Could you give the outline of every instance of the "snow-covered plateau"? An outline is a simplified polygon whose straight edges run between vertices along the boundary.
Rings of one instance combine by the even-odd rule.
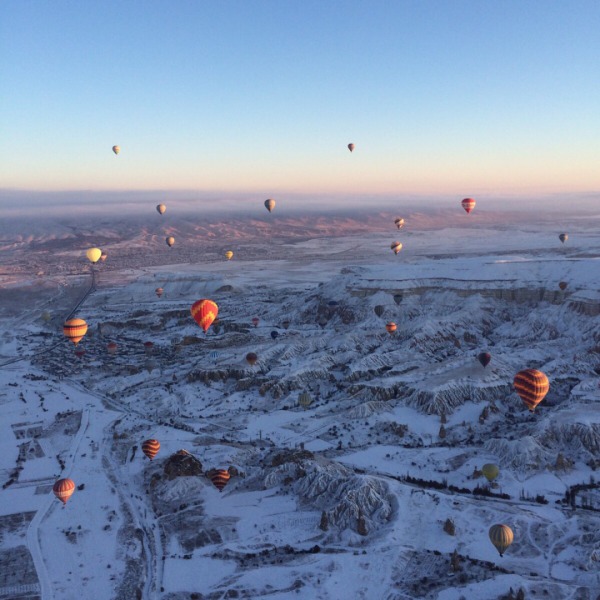
[[[525,598],[596,600],[600,594],[600,230],[600,217],[538,219],[524,213],[474,214],[406,215],[406,228],[396,231],[391,214],[357,218],[255,219],[194,225],[184,219],[136,228],[133,221],[75,228],[61,222],[23,233],[5,228],[0,238],[0,598],[163,600],[247,598],[331,600],[437,600]],[[551,391],[532,414],[512,388],[516,372],[531,368],[546,373]],[[204,334],[190,315],[190,305],[202,297],[218,303],[218,321]],[[84,318],[89,327],[77,357],[61,330],[65,318]],[[501,558],[487,535],[493,524],[507,524],[515,534],[513,543]],[[78,487],[64,507],[51,492],[58,478],[71,478]],[[109,254],[91,273],[83,250],[96,245]],[[207,475],[213,469],[228,469],[231,477],[221,493]],[[155,438],[161,446],[152,462],[142,453],[142,441]],[[499,466],[498,478],[489,484],[480,469],[489,462]],[[493,356],[485,369],[476,358],[482,351]],[[396,257],[389,247],[395,239],[404,245]],[[177,239],[171,250],[164,243],[165,233]],[[251,351],[259,357],[254,367],[245,358]],[[570,234],[566,244],[557,239],[562,230]],[[397,323],[394,334],[386,333],[387,322]]]

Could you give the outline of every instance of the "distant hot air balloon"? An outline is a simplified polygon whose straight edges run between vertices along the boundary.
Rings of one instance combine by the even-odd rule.
[[[82,359],[86,352],[83,348],[77,348],[75,351],[75,355],[79,358]]]
[[[311,405],[313,400],[312,399],[311,395],[306,391],[299,395],[298,401],[299,405],[305,408],[307,408]]]
[[[260,321],[258,317],[253,317],[252,319],[252,323],[256,329]]]
[[[491,354],[490,354],[486,352],[482,352],[478,354],[477,358],[478,360],[484,368],[490,363],[491,359]]]
[[[275,207],[276,205],[276,203],[274,199],[268,199],[266,200],[265,200],[264,204],[267,210],[271,213]]]
[[[77,345],[81,339],[85,336],[88,328],[87,324],[84,319],[75,318],[67,320],[64,324],[63,329],[64,335],[72,342]]]
[[[533,369],[528,369],[518,372],[514,379],[513,385],[516,391],[531,412],[533,412],[538,404],[544,399],[549,390],[549,381],[547,376],[541,371]]]
[[[110,342],[109,344],[108,342],[107,348],[108,352],[112,355],[116,354],[118,345],[114,342]]]
[[[398,229],[400,229],[404,226],[405,222],[404,218],[396,218],[394,222]]]
[[[86,256],[91,263],[95,263],[101,258],[102,252],[99,248],[91,248],[86,251]]]
[[[390,247],[394,252],[397,255],[401,250],[403,246],[402,243],[398,242],[399,241],[394,241],[391,245]]]
[[[105,262],[107,258],[107,254],[106,252],[102,252],[101,257],[100,255],[100,260],[103,262]]]
[[[564,244],[568,239],[568,234],[566,233],[561,233],[559,236],[559,240]]]
[[[171,247],[173,246],[175,242],[175,238],[171,236],[170,236],[165,239],[167,246]]]
[[[374,311],[376,315],[376,316],[381,317],[383,314],[385,310],[385,307],[382,305],[378,305],[374,307]]]
[[[400,294],[395,294],[393,297],[393,299],[396,304],[400,304],[402,302],[403,298],[403,294],[399,293]]]
[[[353,151],[355,148],[355,144],[353,143],[349,143],[348,146],[347,146],[350,152],[354,152]]]
[[[481,470],[486,479],[490,482],[497,478],[498,474],[499,474],[499,470],[498,466],[494,464],[489,463],[483,465],[482,470]]]
[[[116,145],[112,147],[112,150],[117,156],[120,152],[120,146]]]
[[[161,215],[165,213],[166,209],[166,205],[161,203],[162,204],[158,204],[156,207],[157,212]]]
[[[233,258],[234,254],[232,251],[226,251],[225,254],[225,258],[226,256],[227,260],[231,260]]]
[[[567,282],[561,281],[560,283],[559,281],[559,286],[560,290],[564,291],[567,288],[568,284]]]
[[[498,551],[501,557],[508,547],[512,544],[514,537],[512,529],[506,525],[500,524],[492,526],[489,531],[489,538]]]
[[[281,326],[286,330],[288,329],[290,325],[290,321],[288,320],[283,320]]]
[[[142,450],[145,455],[151,460],[156,456],[160,448],[160,442],[155,439],[148,439],[142,443]]]
[[[56,497],[65,505],[74,492],[76,486],[73,480],[68,478],[64,478],[56,481],[53,487],[53,492]]]
[[[203,328],[205,334],[218,315],[218,307],[216,303],[208,299],[201,299],[194,303],[191,308],[191,312],[192,316],[198,325]]]
[[[386,331],[391,334],[393,334],[397,329],[397,325],[393,322],[388,322],[386,325]]]
[[[461,205],[464,210],[469,214],[474,208],[476,204],[475,200],[471,198],[466,198],[461,201]]]
[[[250,366],[254,366],[258,359],[257,353],[251,352],[246,355],[246,360]]]
[[[279,333],[277,331],[273,330],[270,334],[273,340],[275,340],[279,335]]]
[[[158,298],[161,298],[163,294],[164,290],[162,287],[159,287],[155,289],[155,292]]]
[[[215,487],[221,492],[228,482],[231,476],[227,469],[211,469],[207,474],[207,475]]]
[[[154,344],[150,341],[147,341],[143,343],[146,354],[150,354],[152,353]]]

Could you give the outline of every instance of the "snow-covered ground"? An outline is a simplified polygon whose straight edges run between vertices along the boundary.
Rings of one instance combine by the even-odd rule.
[[[96,287],[85,297],[90,277],[80,273],[54,275],[40,284],[15,270],[2,281],[3,308],[0,318],[0,477],[0,557],[28,556],[22,569],[1,568],[0,598],[26,597],[37,590],[43,598],[269,598],[496,599],[522,587],[528,597],[595,599],[600,593],[600,491],[595,483],[600,454],[600,240],[597,219],[570,223],[568,243],[561,245],[555,227],[470,221],[463,225],[414,228],[350,235],[278,239],[278,251],[259,256],[269,237],[237,241],[233,261],[223,259],[147,266],[144,260],[145,243],[128,250],[127,267],[97,268]],[[514,375],[523,368],[540,368],[550,379],[550,393],[532,416],[511,388]],[[83,297],[76,314],[90,325],[79,359],[61,332],[62,320]],[[219,305],[219,320],[205,336],[188,314],[191,303],[209,297]],[[487,536],[491,524],[510,525],[515,541],[501,558]],[[79,487],[63,509],[50,487],[60,477],[71,477]],[[212,469],[229,469],[233,475],[221,494],[206,475]],[[141,454],[141,442],[156,437],[162,446],[152,463]],[[486,462],[499,465],[499,478],[490,486],[479,471]],[[493,354],[486,369],[475,358],[483,350]],[[395,238],[405,245],[398,257],[388,247]],[[253,368],[244,360],[249,351],[259,356]],[[399,326],[394,336],[384,330],[390,320]],[[310,406],[298,405],[302,392],[310,394]],[[120,245],[115,238],[111,251],[117,264]],[[112,340],[119,345],[114,356],[106,350]],[[182,448],[202,464],[177,453]]]

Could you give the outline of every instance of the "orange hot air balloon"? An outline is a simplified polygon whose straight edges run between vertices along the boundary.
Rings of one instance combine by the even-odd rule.
[[[171,236],[170,236],[165,239],[167,246],[171,247],[173,246],[175,242],[175,238]]]
[[[353,151],[355,148],[355,144],[353,143],[349,143],[348,146],[347,146],[350,152],[354,152]]]
[[[65,505],[74,492],[76,486],[73,480],[67,478],[63,478],[56,481],[53,487],[53,492],[56,497]]]
[[[561,291],[563,291],[567,288],[568,284],[567,282],[562,281],[559,283],[559,287]]]
[[[464,210],[469,214],[474,208],[476,204],[475,200],[471,198],[466,198],[461,201],[461,205]]]
[[[191,312],[192,316],[198,325],[203,328],[205,334],[216,318],[218,314],[218,307],[216,303],[208,299],[201,299],[194,303],[191,308]]]
[[[162,298],[160,297],[162,296],[164,291],[162,287],[158,287],[160,288],[156,288],[155,292],[158,298]]]
[[[87,331],[88,327],[86,322],[82,319],[74,318],[76,319],[70,319],[65,322],[63,328],[63,332],[66,337],[72,342],[77,345],[85,335]]]
[[[142,450],[145,455],[151,460],[156,456],[160,448],[160,442],[155,439],[148,439],[142,443]]]
[[[105,262],[107,258],[107,253],[105,252],[103,252],[100,257],[100,260],[103,262]]]
[[[258,327],[259,321],[260,321],[258,317],[253,317],[252,319],[252,323],[256,329],[257,325]]]
[[[274,208],[275,208],[276,204],[275,200],[273,199],[269,199],[265,200],[264,204],[267,210],[271,213]]]
[[[231,476],[228,470],[224,469],[211,469],[207,474],[209,478],[215,487],[221,492],[228,482]]]
[[[514,379],[513,385],[516,391],[531,412],[533,412],[538,404],[542,401],[548,392],[550,387],[548,377],[541,371],[533,369],[528,369],[518,372]]]
[[[391,334],[393,334],[397,329],[397,325],[393,322],[388,322],[386,325],[386,331]]]
[[[117,345],[115,342],[111,342],[107,345],[107,349],[110,354],[114,355],[117,351]]]
[[[258,359],[257,353],[251,352],[246,355],[246,359],[250,366],[254,366]]]

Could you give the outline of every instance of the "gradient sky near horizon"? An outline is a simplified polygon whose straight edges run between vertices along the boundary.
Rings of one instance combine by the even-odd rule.
[[[100,2],[3,0],[0,9],[0,188],[26,190],[187,190],[253,193],[266,197],[288,193],[359,194],[540,195],[561,192],[600,192],[600,1],[559,2],[521,0],[496,2],[455,0],[344,0],[104,1]],[[118,158],[110,150],[115,143],[122,147]],[[351,141],[357,145],[352,155],[345,146]]]

